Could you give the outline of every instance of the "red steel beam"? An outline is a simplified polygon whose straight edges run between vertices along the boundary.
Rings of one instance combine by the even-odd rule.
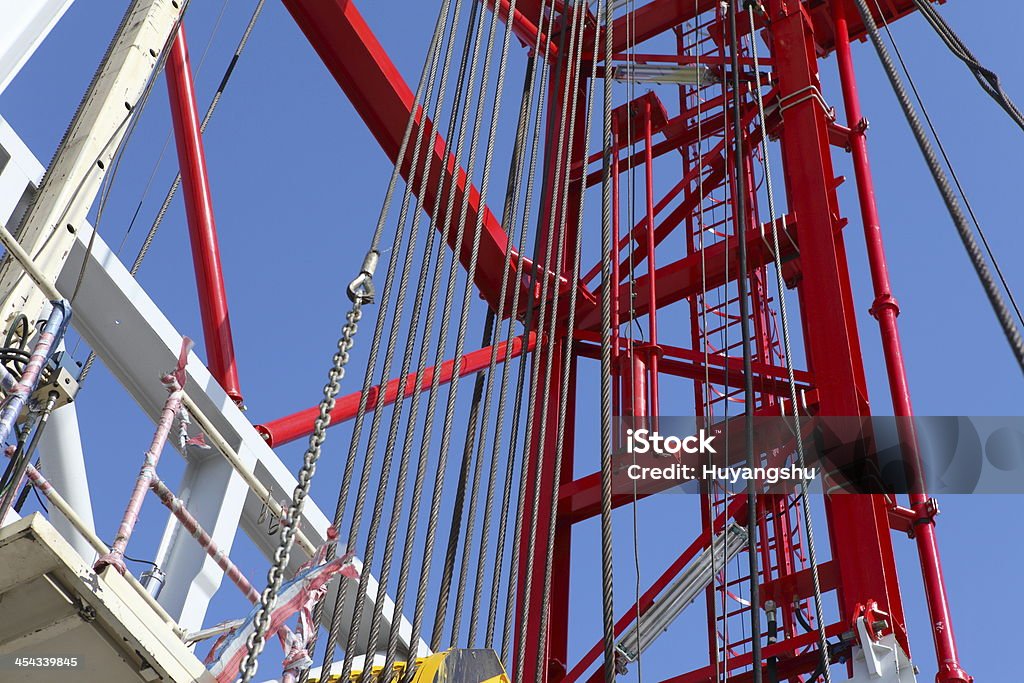
[[[790,102],[779,134],[789,210],[798,217],[801,281],[798,289],[808,365],[816,380],[820,416],[866,417],[869,413],[863,363],[839,209],[828,131],[829,116],[815,99],[798,99],[820,83],[817,40],[804,4],[786,5],[780,0],[772,0],[769,5],[772,22],[774,72],[781,101]],[[868,599],[878,601],[879,609],[890,614],[890,625],[905,652],[910,653],[885,498],[878,495],[839,495],[825,498],[833,557],[837,564],[839,613],[846,620]]]
[[[537,44],[547,47],[546,60],[553,63],[558,54],[558,46],[554,40],[549,42],[544,35],[540,35],[540,42],[538,43],[540,4],[534,0],[518,0],[515,11],[512,17],[511,26],[514,34],[519,38],[523,45],[532,49]],[[493,10],[497,4],[499,12],[499,18],[509,24],[509,12],[511,6],[509,0],[488,0],[488,5]]]
[[[727,357],[717,353],[708,353],[662,344],[658,344],[663,355],[661,370],[664,374],[739,388],[744,386],[741,358]],[[753,365],[755,387],[759,390],[788,399],[790,394],[787,369],[755,361]],[[576,338],[585,342],[577,345],[575,353],[586,358],[600,359],[599,333],[580,330],[575,334]],[[798,393],[807,393],[813,390],[812,374],[801,370],[794,370]],[[622,340],[617,343],[620,351],[628,351],[628,341]]]
[[[735,278],[738,271],[738,242],[734,239],[727,242],[721,241],[656,270],[655,275],[658,281],[658,288],[656,306],[661,308],[675,302],[699,294],[704,286],[710,291],[725,284],[727,280]],[[624,320],[629,319],[632,309],[637,317],[644,315],[650,309],[650,302],[646,295],[645,283],[649,276],[645,274],[634,281],[632,288],[637,294],[630,305],[630,283],[620,285],[620,314]],[[747,234],[748,264],[751,270],[772,262],[773,258],[765,226],[749,229]],[[780,251],[783,262],[795,256],[798,252],[792,236],[796,234],[794,220],[790,216],[785,223],[785,230],[780,226]],[[595,330],[599,322],[599,311],[592,311],[580,324],[580,329]]]
[[[312,434],[315,419],[319,413],[319,408],[311,408],[255,427],[272,448]],[[331,415],[329,426],[354,418],[359,404],[361,392],[353,392],[337,400]],[[491,346],[463,355],[459,378],[482,371],[489,366]],[[437,367],[431,367],[424,370],[421,378],[417,381],[416,373],[410,373],[404,381],[403,399],[411,396],[417,391],[429,391]],[[499,363],[519,356],[524,350],[523,337],[515,337],[511,343],[500,342],[497,357]],[[385,385],[384,405],[390,405],[398,399],[398,390],[403,378],[394,378]],[[440,385],[452,382],[454,362],[451,358],[440,365]],[[376,409],[380,389],[378,385],[371,388],[367,405],[370,411]],[[535,344],[535,333],[530,333],[525,347],[526,351],[532,351]]]
[[[412,110],[414,95],[351,0],[282,0],[285,6],[391,161],[397,163],[401,140]],[[431,213],[440,201],[439,215],[446,215],[447,192],[438,197],[438,179],[443,173],[447,182],[454,176],[456,185],[455,206],[459,208],[468,197],[468,210],[465,224],[450,231],[449,244],[454,245],[457,229],[466,233],[459,259],[464,266],[468,265],[473,245],[472,235],[480,211],[485,212],[479,248],[479,261],[474,280],[479,291],[492,307],[497,309],[508,238],[499,221],[481,201],[478,190],[467,179],[464,169],[457,165],[443,138],[437,134],[431,121],[422,119],[419,112],[418,125],[425,126],[425,140],[432,140],[429,176],[422,202],[425,211]],[[418,188],[418,180],[410,180],[411,155],[406,155],[401,171],[404,178]],[[509,287],[509,299],[513,290]]]
[[[835,46],[848,124],[852,132],[849,144],[856,176],[868,258],[875,296],[871,311],[879,324],[894,413],[898,418],[897,427],[906,460],[917,465],[920,461],[917,439],[913,424],[913,410],[897,322],[899,308],[892,293],[867,148],[866,135],[867,125],[862,116],[850,43],[849,19],[860,15],[844,0],[832,0]],[[944,683],[969,683],[972,679],[962,668],[958,652],[935,532],[934,517],[928,514],[929,498],[922,490],[910,494],[911,509],[915,512],[914,531],[924,583],[939,671],[936,679]],[[890,525],[893,517],[891,508],[889,513]]]
[[[636,45],[689,21],[704,12],[709,11],[718,6],[717,0],[653,0],[629,14],[620,17],[613,22],[613,53],[622,52],[632,45]]]
[[[703,13],[712,10],[721,3],[714,0],[652,0],[631,13],[620,17],[613,22],[613,54],[621,52],[633,45],[637,45],[689,21]],[[806,6],[813,23],[818,45],[825,55],[834,48],[835,37],[832,32],[833,25],[830,17],[829,0],[806,0],[800,4]],[[874,8],[875,16],[879,24],[892,22],[916,10],[914,0],[887,0],[881,14]],[[858,17],[850,23],[850,36],[856,40],[863,39],[866,35],[865,27]],[[946,0],[938,0],[938,4],[943,4]]]
[[[209,180],[185,32],[183,24],[177,32],[166,65],[166,76],[188,225],[196,279],[208,366],[211,374],[235,403],[242,403],[236,364]]]
[[[615,623],[614,633],[617,638],[637,619],[638,611],[641,616],[649,610],[661,592],[701,552],[710,546],[710,534],[708,529],[704,529],[665,571],[656,579],[635,604],[631,605],[625,614]],[[599,640],[566,676],[562,683],[573,683],[580,678],[603,652],[603,641]],[[714,523],[715,533],[720,533],[727,520],[740,514],[746,504],[746,493],[735,495],[729,502],[728,509],[718,515]],[[604,674],[598,669],[589,679],[589,683],[597,683]]]

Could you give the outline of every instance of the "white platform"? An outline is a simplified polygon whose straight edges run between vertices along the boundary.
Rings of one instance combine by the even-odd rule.
[[[127,683],[163,681],[170,683],[213,683],[213,677],[171,629],[116,571],[108,567],[98,576],[42,516],[35,514],[0,529],[0,615],[0,680],[33,683]],[[35,657],[64,659],[63,666],[35,666]]]

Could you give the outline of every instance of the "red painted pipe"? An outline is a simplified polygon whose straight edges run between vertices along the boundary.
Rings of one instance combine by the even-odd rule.
[[[616,119],[612,118],[611,145],[612,223],[613,239],[610,256],[611,266],[611,280],[608,290],[611,303],[611,328],[612,356],[611,371],[613,375],[612,382],[612,416],[619,416],[623,414],[622,401],[619,340],[620,326],[619,301],[618,303],[620,276],[619,260],[620,248],[620,236],[619,161],[619,140]],[[619,443],[618,434],[614,443]],[[600,263],[598,269],[603,267]]]
[[[851,51],[845,0],[836,0],[832,3],[835,26],[835,44],[848,124],[851,130],[850,146],[856,178],[875,299],[871,311],[879,324],[894,413],[899,419],[897,425],[905,454],[911,463],[919,462],[917,441],[912,419],[913,413],[896,318],[900,311],[891,290],[865,137],[866,122],[862,117]],[[910,494],[911,507],[916,514],[914,533],[918,550],[938,663],[937,683],[968,683],[974,679],[961,668],[947,596],[935,531],[934,519],[928,511],[928,495],[922,492]]]
[[[207,363],[213,377],[237,405],[242,403],[236,365],[213,208],[194,86],[184,26],[180,26],[165,67],[184,198],[203,326]]]
[[[259,594],[242,572],[224,552],[222,552],[210,535],[187,509],[182,500],[174,495],[161,479],[154,475],[148,484],[150,488],[164,505],[169,509],[185,530],[197,541],[200,546],[225,574],[242,592],[250,602],[255,603],[259,601]]]
[[[272,448],[312,434],[315,420],[319,414],[319,408],[311,408],[255,427]],[[355,392],[338,399],[330,415],[329,426],[354,418],[359,404],[361,392]],[[458,377],[464,377],[487,368],[490,362],[491,346],[463,355]],[[404,390],[402,398],[408,398],[418,391],[429,391],[437,367],[426,368],[418,380],[415,373],[410,373],[404,380]],[[499,344],[497,360],[501,362],[517,357],[525,350],[522,336],[514,338],[508,345],[505,341]],[[385,395],[383,405],[390,405],[398,399],[398,390],[403,378],[394,378],[384,386]],[[454,361],[450,359],[441,363],[439,383],[443,385],[452,381]],[[370,411],[376,409],[380,386],[371,387],[367,405]],[[535,344],[535,333],[531,333],[525,346],[526,352],[533,351]]]
[[[648,274],[656,273],[655,256],[655,224],[653,170],[652,115],[651,99],[645,98],[645,156],[647,219],[647,250]],[[659,360],[657,350],[657,306],[651,306],[648,312],[649,338],[647,364],[650,372],[649,383],[650,394],[649,403],[649,415],[656,417],[660,415],[659,396]],[[648,301],[656,302],[656,277],[652,276],[648,278]]]

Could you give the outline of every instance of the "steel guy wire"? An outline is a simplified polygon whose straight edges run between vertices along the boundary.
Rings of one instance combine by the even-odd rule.
[[[508,309],[508,331],[505,337],[506,356],[502,369],[502,379],[495,418],[494,441],[481,530],[481,537],[467,643],[469,647],[474,647],[478,620],[483,598],[483,587],[489,547],[491,519],[498,473],[498,447],[502,439],[509,373],[512,360],[510,354],[522,280],[523,259],[518,257],[516,276],[511,304]],[[509,170],[505,204],[503,208],[502,223],[508,229],[498,305],[498,325],[495,342],[505,313],[511,267],[514,231],[511,226],[516,223],[519,195],[521,191],[526,134],[529,127],[537,60],[532,53],[528,58],[516,135]],[[493,345],[487,371],[488,384],[484,409],[483,425],[488,425],[496,373],[497,347]],[[481,438],[477,457],[482,460],[485,456],[486,428]],[[489,623],[485,638],[485,647],[492,647],[493,624]],[[494,560],[495,570],[499,571],[503,554],[503,540]],[[491,597],[496,610],[498,586],[496,581],[492,588]],[[523,354],[528,340],[523,337]],[[539,31],[543,31],[543,13]],[[502,523],[499,534],[505,531]],[[525,231],[520,241],[525,240]]]
[[[368,571],[366,567],[373,562],[379,525],[382,517],[395,447],[395,438],[389,438],[382,467],[380,484],[366,539],[366,548],[364,552],[364,579],[360,580],[348,636],[343,677],[347,677],[350,673],[351,661],[362,620],[368,586]],[[395,315],[388,339],[381,382],[385,383],[390,375],[394,349],[398,340],[405,293],[413,266],[414,251],[410,245],[397,298]],[[378,394],[378,407],[372,419],[366,458],[358,492],[362,494],[369,486],[369,479],[372,473],[372,457],[376,449],[380,423],[383,416],[384,392]],[[393,404],[392,436],[396,437],[401,415],[402,401],[397,401]],[[361,503],[357,498],[353,527],[354,538],[361,516]],[[474,64],[479,58],[479,27],[475,35]],[[371,629],[369,645],[372,650],[377,633]],[[471,22],[474,14],[483,15],[474,2]],[[472,151],[467,174],[472,178]],[[471,66],[470,77],[470,90],[474,81],[474,70]],[[362,679],[372,672],[364,666]],[[414,219],[413,228],[418,227],[419,221]],[[386,585],[386,577],[380,578]],[[412,234],[410,242],[415,238]]]
[[[227,68],[200,124],[200,133],[204,133],[217,107],[238,62],[244,51],[256,22],[262,11],[265,0],[259,0],[252,14]],[[129,271],[132,276],[136,276],[151,246],[175,195],[180,187],[181,175],[179,170],[175,177],[140,249]],[[79,376],[79,385],[81,386],[96,360],[96,352],[91,350]]]
[[[795,378],[781,255],[774,190],[768,148],[768,135],[762,91],[759,81],[754,88],[754,92],[763,144],[762,162],[764,173],[766,194],[772,237],[772,248],[778,294],[785,362],[790,398],[793,409],[794,432],[799,467],[805,467],[805,456],[800,425],[799,406]],[[814,605],[817,624],[819,651],[826,683],[831,683],[830,670],[831,663],[824,618],[822,594],[813,531],[813,522],[808,495],[808,485],[806,480],[800,479],[800,502],[808,543],[808,556],[814,592]],[[760,67],[755,27],[754,5],[747,5],[750,27],[750,38],[755,77],[759,77]]]
[[[407,526],[394,603],[394,613],[402,613],[409,582],[409,573],[412,563],[423,485],[427,469],[428,448],[424,445],[420,451]],[[450,181],[449,201],[446,206],[443,228],[443,238],[438,244],[436,262],[418,364],[417,377],[422,377],[426,369],[430,347],[429,338],[440,290],[442,267],[452,224],[455,201],[455,178]],[[470,92],[466,91],[464,107],[458,104],[464,101],[463,94],[469,51],[468,41],[463,53],[453,111],[449,124],[449,139],[453,138],[457,124],[460,130],[456,154],[456,160],[462,158]],[[420,398],[420,392],[413,392],[409,421],[402,445],[403,460],[409,459],[416,430]],[[386,677],[390,678],[393,664],[397,654],[400,620],[391,624],[385,663]],[[444,194],[444,174],[438,177],[437,198]],[[436,227],[440,203],[435,203],[430,223]],[[439,386],[439,373],[434,373],[431,389],[431,398]],[[429,414],[423,429],[426,439],[433,419]],[[393,515],[389,536],[397,534],[396,519]],[[419,641],[419,634],[415,633],[411,639],[415,651]],[[440,340],[437,352],[438,359],[443,352],[444,343]],[[392,515],[401,514],[397,504]],[[420,282],[421,289],[426,285],[426,278]],[[454,253],[453,263],[458,262]],[[446,326],[442,318],[441,327]],[[407,676],[413,672],[407,671]]]
[[[1024,345],[1015,322],[1011,316],[1001,293],[995,283],[954,192],[941,166],[889,53],[879,34],[877,26],[865,0],[855,0],[859,11],[894,91],[957,230],[962,242],[1017,361],[1024,372]]]
[[[427,527],[423,558],[424,568],[419,586],[419,593],[425,595],[430,573],[440,499],[443,486],[459,383],[454,381],[448,385],[448,398],[442,427],[438,469]],[[460,374],[463,361],[462,355],[473,298],[472,294],[478,262],[481,238],[486,211],[480,205],[477,212],[464,286],[462,303],[453,359],[453,377]],[[488,195],[498,125],[500,117],[512,28],[507,23],[499,60],[481,178],[479,193],[482,203]],[[467,177],[474,177],[473,171],[480,131],[484,118],[487,86],[490,81],[491,59],[484,62],[481,90],[478,99]],[[450,312],[456,281],[454,268],[459,259],[453,258],[453,267],[446,296],[445,311]],[[498,12],[493,12],[488,52],[490,58],[497,32]],[[464,227],[467,221],[469,197],[465,192],[459,224]],[[443,621],[435,619],[432,644],[440,638]],[[461,237],[465,230],[460,230],[454,254],[461,255]],[[442,591],[442,602],[447,606],[447,594]],[[422,618],[421,610],[417,609],[417,617]]]
[[[400,461],[400,467],[389,527],[378,589],[378,594],[384,594],[387,587],[402,508],[404,503],[409,458],[403,457]],[[410,368],[414,349],[421,305],[427,279],[420,277],[417,289],[417,298],[410,326],[411,332],[408,339],[401,372],[403,378],[407,376]],[[376,652],[381,618],[383,614],[383,601],[377,600],[374,605],[367,650]],[[397,443],[401,411],[394,411],[387,442],[389,451],[393,451]],[[436,232],[432,229],[425,248],[427,255],[431,253]],[[388,673],[386,677],[390,678],[392,663],[385,661]],[[405,388],[404,381],[398,395],[404,395]],[[410,414],[410,422],[415,423],[415,414]],[[432,323],[425,326],[425,332],[432,328]],[[391,635],[394,630],[389,631],[389,654]],[[400,614],[399,608],[395,607],[394,614]],[[417,382],[422,382],[421,376],[417,374]],[[446,246],[442,243],[441,250]],[[454,376],[452,381],[458,381]]]
[[[585,187],[581,187],[577,209],[576,230],[572,267],[569,271],[570,288],[568,298],[568,310],[561,371],[561,382],[556,431],[555,459],[552,480],[556,486],[561,479],[568,403],[574,353],[573,331],[575,327],[583,235],[583,221],[585,205]],[[558,496],[552,493],[548,521],[544,582],[541,604],[540,634],[547,633],[550,605],[550,597],[558,502]],[[585,106],[585,128],[583,138],[583,149],[585,155],[590,146],[593,101],[595,95],[600,31],[595,31],[590,74]],[[542,645],[538,650],[536,667],[538,683],[543,679],[545,650]],[[567,169],[562,203],[567,208],[570,200],[569,191],[571,173]],[[552,315],[552,331],[557,311],[558,293],[557,288],[553,298]],[[600,17],[605,0],[599,0],[596,14]],[[582,74],[582,63],[577,70],[577,92]],[[581,184],[585,184],[585,163],[581,171]],[[549,363],[556,347],[553,342],[549,351]],[[583,36],[579,38],[578,51],[582,52]],[[571,125],[569,139],[574,139]],[[542,436],[538,441],[543,446],[544,440]],[[582,32],[582,17],[578,31]],[[584,11],[579,11],[581,17],[585,15]]]
[[[604,75],[602,203],[602,269],[601,292],[601,384],[600,390],[601,408],[600,505],[602,600],[602,623],[604,654],[604,683],[614,683],[616,671],[615,663],[613,577],[613,547],[611,491],[612,418],[611,391],[611,287],[618,287],[618,283],[611,281],[612,268],[611,259],[619,257],[613,251],[611,206],[612,202],[611,162],[612,136],[611,124],[612,112],[612,70],[606,67]],[[611,2],[606,0],[604,8],[605,39],[604,50],[606,65],[610,62],[613,49],[613,26]],[[614,241],[617,247],[618,241],[617,234]]]
[[[566,6],[574,9],[578,19],[570,15],[566,20],[575,23],[570,30],[568,55],[565,66],[562,102],[569,100],[569,109],[562,108],[553,169],[547,232],[537,234],[547,245],[540,296],[539,317],[542,330],[545,326],[549,287],[554,280],[555,289],[552,295],[551,316],[546,332],[550,339],[548,353],[535,353],[526,412],[533,415],[537,408],[541,359],[544,365],[544,385],[549,387],[556,334],[555,323],[566,232],[565,211],[567,206],[568,178],[572,167],[568,160],[572,150],[566,150],[566,141],[574,138],[578,91],[578,87],[572,87],[580,73],[582,56],[582,25],[586,12],[581,2]],[[546,451],[547,393],[545,389],[541,411],[540,426],[535,460],[530,463],[534,471],[529,533],[522,592],[525,597],[521,603],[513,682],[522,683],[525,664],[524,658],[530,607],[542,478]],[[523,447],[523,462],[525,467],[533,446],[534,424],[532,420],[527,423]],[[544,335],[538,333],[537,344],[543,349]],[[561,224],[556,236],[555,227],[556,221]],[[557,245],[552,261],[552,249],[556,240]]]
[[[407,154],[413,123],[422,107],[430,107],[440,54],[446,33],[451,6],[450,0],[445,0],[440,7],[410,115],[378,220],[378,233],[386,222],[398,176]],[[338,588],[334,611],[331,616],[323,658],[322,671],[330,672],[340,624],[340,607],[344,599],[346,584],[342,583]],[[350,444],[336,506],[333,524],[336,528],[340,527],[349,496],[349,490],[354,473],[356,453]],[[372,382],[379,344],[375,343],[371,347],[357,414],[356,434],[360,428],[368,401],[368,383]],[[389,260],[388,276],[383,295],[383,304],[375,327],[374,340],[378,341],[386,319],[390,293],[390,286],[397,261],[397,256]],[[318,602],[314,610],[314,632],[313,641],[308,649],[312,653],[325,606],[325,598]],[[414,144],[412,170],[416,169],[424,134],[425,125],[417,130],[417,138]],[[400,245],[404,223],[403,219],[396,229],[393,250]],[[413,171],[403,196],[403,210],[408,206],[408,194],[415,176]],[[379,234],[374,234],[370,253],[376,252],[379,245]],[[328,556],[333,555],[335,548],[328,548]],[[447,72],[447,55],[442,80]],[[455,3],[457,20],[459,3]],[[356,540],[349,538],[349,547]]]
[[[539,69],[540,76],[535,105],[532,89],[528,109],[533,110],[531,149],[525,186],[524,206],[520,229],[516,275],[506,343],[512,342],[513,321],[519,308],[520,293],[525,288],[518,286],[525,274],[525,257],[528,228],[531,216],[538,158],[542,143],[541,134],[548,94],[548,78],[551,65],[546,63],[542,69],[539,49],[541,32],[546,34],[545,55],[550,52],[554,11],[545,12],[547,0],[542,0],[542,16],[536,41],[529,80],[532,87],[536,82]],[[514,478],[528,353],[524,350],[519,359],[509,438],[507,461],[498,528],[485,646],[493,646],[498,611],[502,569]],[[521,515],[518,506],[513,525],[513,541],[510,553],[509,573],[502,633],[501,661],[509,662],[514,595],[518,565],[518,540],[521,533]],[[523,343],[528,344],[534,319],[534,290],[538,274],[539,241],[534,248],[534,259],[525,289],[528,293],[523,319]],[[498,425],[503,425],[504,407],[512,369],[508,362],[503,369],[501,394],[499,398]],[[501,447],[501,428],[496,426],[492,451],[492,461],[497,461]],[[514,199],[510,220],[518,223],[518,194]],[[525,475],[525,463],[520,464],[520,483]],[[543,22],[544,15],[550,18],[546,31]],[[517,500],[521,503],[521,494]]]
[[[428,465],[428,449],[420,448],[406,532],[406,537],[399,574],[399,580],[394,603],[394,613],[399,614],[403,613],[409,573],[413,556],[422,490]],[[416,376],[421,377],[426,368],[430,350],[429,333],[432,328],[441,282],[442,267],[447,246],[454,200],[451,194],[443,237],[438,246],[437,258],[426,322],[423,327],[423,334]],[[403,452],[410,453],[415,435],[421,391],[413,392],[409,418],[403,445]],[[385,663],[386,678],[390,678],[397,653],[401,622],[394,621],[389,632],[387,652]],[[437,224],[439,204],[435,204],[431,219],[433,225]],[[435,373],[430,393],[436,392],[439,386],[438,374]],[[461,101],[462,74],[460,74],[460,85],[455,98],[456,102]],[[443,194],[444,182],[438,181],[438,197]],[[418,646],[418,634],[411,639],[414,648]],[[426,278],[422,278],[419,286],[422,291],[426,284]],[[450,138],[456,122],[453,117],[450,127]],[[442,355],[444,347],[442,343],[437,353]],[[400,510],[396,505],[394,514],[399,514]],[[462,158],[460,149],[457,158]],[[392,523],[397,523],[397,518],[393,518]],[[460,144],[464,136],[464,132],[460,137]],[[397,535],[397,525],[393,531]]]
[[[465,231],[457,228],[465,225],[468,212],[468,191],[460,203],[461,208],[452,251],[452,255],[435,356],[435,367],[439,367],[443,361],[447,343],[453,294]],[[432,433],[441,373],[435,372],[432,380],[420,449],[421,458],[426,458]],[[419,640],[426,597],[424,582],[429,575],[424,561],[417,587],[418,591],[411,640],[414,644]],[[445,237],[438,248],[443,249],[449,243],[455,208],[456,182],[450,182],[443,230]],[[468,128],[472,89],[466,89],[463,107],[465,115],[461,122],[458,137],[457,158],[461,158],[462,149]],[[418,516],[420,495],[426,472],[426,459],[421,459],[415,484],[414,499],[414,510]],[[435,274],[431,296],[431,320],[441,287],[443,259],[439,259]],[[418,522],[410,513],[405,552],[407,561],[411,561],[412,547]],[[469,160],[466,173],[468,178],[473,178],[479,126],[475,125],[473,132]],[[478,59],[474,56],[470,69],[470,84],[474,83]],[[436,506],[439,502],[435,500],[432,505],[434,527],[436,531]],[[445,469],[443,459],[438,466],[438,477],[442,477]],[[427,349],[425,345],[421,357],[421,365],[425,365]],[[410,423],[406,439],[410,439],[415,426]],[[411,667],[405,673],[406,679],[412,675]],[[459,375],[453,367],[453,379]],[[487,87],[481,85],[481,92]]]
[[[449,641],[452,647],[457,647],[461,626],[463,605],[474,531],[483,465],[482,457],[475,457],[474,470],[464,533],[460,571],[453,616],[451,636]],[[467,427],[464,448],[464,464],[473,461],[473,454],[477,449],[476,435],[478,427],[481,431],[479,442],[482,446],[486,433],[486,420],[480,420],[480,403],[484,394],[485,384],[489,387],[488,377],[482,372],[476,375],[471,409]],[[497,333],[493,308],[487,310],[482,347],[489,345],[494,349]],[[460,482],[460,488],[465,488],[464,484]],[[482,456],[482,448],[478,454]]]
[[[973,223],[987,255],[1013,309],[1018,321],[1024,324],[1024,319],[1013,292],[992,249],[983,229],[935,125],[894,36],[887,23],[883,23],[883,27],[893,47],[894,52],[907,80],[916,101],[921,108],[922,114],[953,182]],[[1021,116],[1011,101],[1009,105],[1008,113],[1016,112],[1016,116]],[[973,54],[960,42],[962,49],[973,59]],[[945,26],[941,17],[936,12],[935,17]],[[934,12],[930,5],[928,9]]]
[[[1024,130],[1024,116],[1001,86],[998,74],[983,66],[968,47],[931,4],[922,0],[914,0],[915,4],[925,18],[954,55],[966,65],[986,93],[995,100],[1017,126]],[[881,13],[888,33],[888,24]]]

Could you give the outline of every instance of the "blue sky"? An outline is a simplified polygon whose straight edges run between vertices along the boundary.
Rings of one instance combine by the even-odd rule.
[[[251,419],[259,423],[316,402],[346,305],[342,288],[358,269],[390,170],[386,158],[281,5],[270,2],[208,133],[207,148],[242,384]],[[871,122],[869,142],[894,289],[902,308],[900,323],[916,411],[926,415],[1020,415],[1021,378],[870,46],[854,47],[864,111]],[[1024,288],[1024,253],[1017,200],[1024,167],[1024,138],[917,16],[896,25],[893,31],[1012,287]],[[1006,678],[1004,658],[1024,600],[1016,589],[1024,548],[1015,525],[1019,497],[944,496],[938,531],[964,665],[978,680]],[[118,21],[123,3],[78,0],[23,73],[0,98],[0,111],[41,160],[48,161]],[[153,427],[108,372],[98,364],[79,403],[99,533],[112,537]],[[130,263],[175,171],[173,144],[160,156],[170,128],[161,81],[132,140],[100,230],[111,247],[125,243],[121,259]],[[182,333],[202,337],[181,199],[177,199],[138,279]],[[953,0],[940,9],[984,63],[999,71],[1010,95],[1024,101],[1024,72],[1015,43],[1024,8],[1007,0],[976,3]],[[849,160],[836,152],[837,173],[849,179],[840,189],[861,334],[875,413],[889,412],[877,329],[867,312],[871,296]],[[360,3],[361,11],[408,81],[418,76],[434,3]],[[659,574],[672,549],[665,536],[687,542],[693,533],[693,503],[684,496],[665,496],[638,511],[642,583]],[[580,607],[573,624],[573,653],[587,650],[597,635],[596,528],[584,524],[577,533],[573,586]],[[913,651],[924,681],[932,679],[934,666],[913,542],[895,537]],[[254,2],[230,0],[197,80],[203,108],[212,94]],[[704,633],[696,621],[684,617],[645,658],[643,675],[663,677],[688,668],[676,658],[680,642],[704,653]],[[632,521],[626,512],[616,521],[618,611],[627,606],[634,581]],[[330,509],[347,440],[344,426],[332,435],[313,493]],[[198,65],[221,10],[220,2],[195,3],[187,19],[194,67]],[[152,499],[129,552],[144,559],[153,555],[165,514]],[[231,618],[246,610],[242,599],[227,585],[211,606],[211,619]],[[578,436],[578,474],[594,470],[594,436],[583,423]],[[242,536],[233,554],[259,585],[265,569]],[[841,110],[832,57],[823,63],[825,97]],[[170,484],[181,475],[181,460],[169,452],[159,469]],[[365,328],[352,362],[361,371],[370,332]],[[508,91],[518,93],[522,66],[516,54]],[[278,451],[295,468],[302,446],[293,444]],[[138,222],[125,234],[140,198],[145,198]],[[507,139],[498,144],[498,165],[507,157]],[[678,390],[681,413],[691,392]],[[689,338],[685,319],[674,339]],[[589,401],[587,382],[581,380],[581,401]],[[596,366],[582,365],[592,378]]]

